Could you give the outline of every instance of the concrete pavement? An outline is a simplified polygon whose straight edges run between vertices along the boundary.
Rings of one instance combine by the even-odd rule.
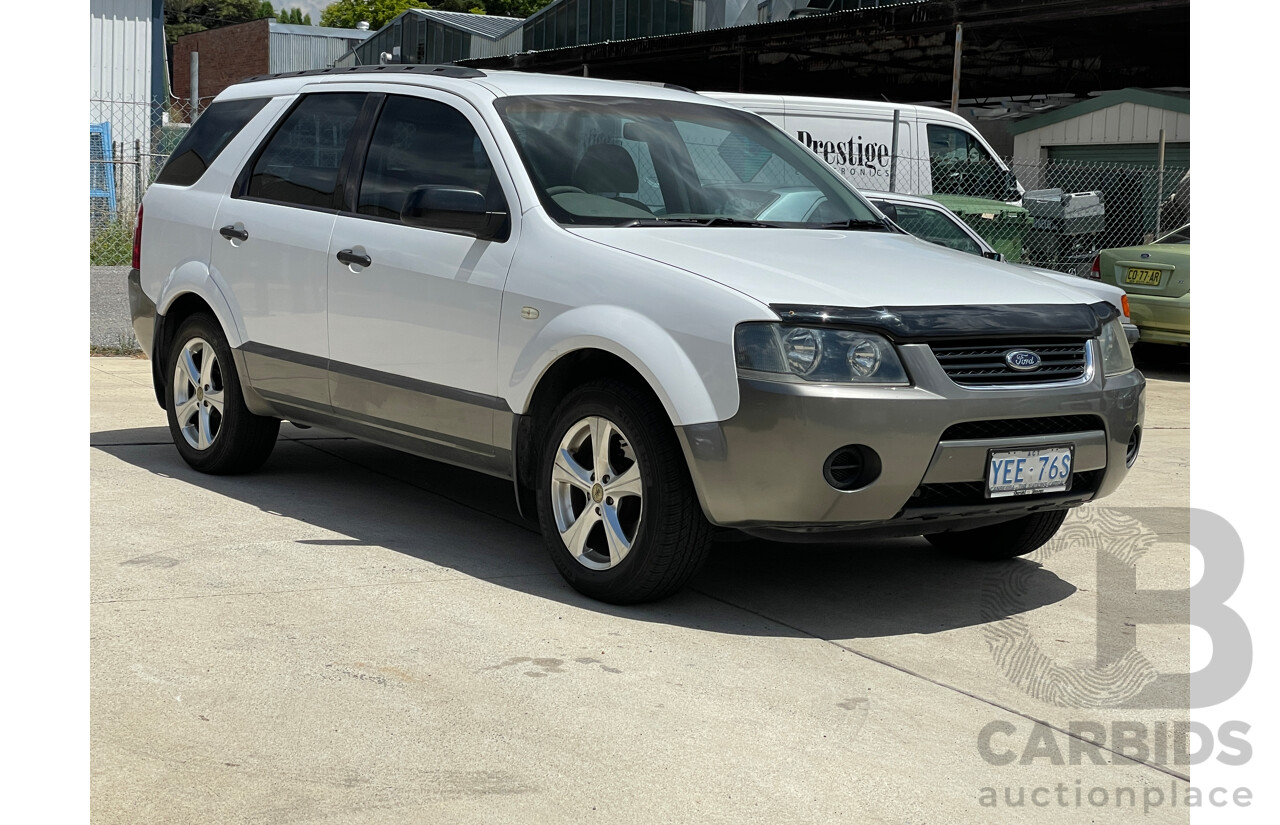
[[[857,548],[724,542],[689,590],[659,604],[621,609],[588,601],[562,583],[535,533],[518,518],[506,483],[317,431],[285,427],[273,457],[258,475],[225,478],[198,475],[179,459],[153,395],[147,360],[91,357],[91,800],[95,822],[520,822],[1027,822],[1112,822],[1149,810],[1149,822],[1184,822],[1188,766],[1158,752],[1153,730],[1187,720],[1186,679],[1153,682],[1156,673],[1186,673],[1190,648],[1185,616],[1132,616],[1095,572],[1102,558],[1136,561],[1140,588],[1187,587],[1189,383],[1163,380],[1149,384],[1145,454],[1118,495],[1073,513],[1060,538],[1028,559],[987,566],[950,560],[919,539],[878,541]],[[1146,726],[1145,749],[1091,750],[1075,732],[1103,730],[1107,745],[1133,721]],[[1112,656],[1099,656],[1099,620]],[[1095,788],[1106,790],[1106,804],[1090,804]]]

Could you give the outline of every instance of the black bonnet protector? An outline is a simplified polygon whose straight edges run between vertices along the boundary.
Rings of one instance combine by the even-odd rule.
[[[1090,338],[1099,335],[1103,324],[1119,315],[1118,309],[1106,302],[1090,304],[959,305],[861,308],[779,304],[769,305],[784,323],[809,326],[828,326],[876,331],[899,343],[945,340],[1035,336],[1039,337]]]

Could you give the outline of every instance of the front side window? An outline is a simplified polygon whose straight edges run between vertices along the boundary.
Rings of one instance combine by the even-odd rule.
[[[338,176],[347,145],[365,98],[363,93],[320,93],[306,96],[297,104],[270,138],[254,163],[246,193],[248,197],[305,207],[335,209],[339,206]]]
[[[958,195],[1003,200],[1009,198],[1010,177],[975,136],[959,128],[930,123],[927,127],[933,193]],[[1016,185],[1011,196],[1016,197]]]
[[[392,95],[387,98],[370,142],[359,192],[356,212],[368,216],[398,220],[411,193],[422,186],[451,186],[476,190],[485,195],[492,211],[502,211],[502,196],[490,160],[473,127],[461,113],[447,104],[420,98]]]
[[[873,210],[823,163],[763,119],[735,109],[689,102],[635,98],[561,96],[537,96],[500,99],[498,109],[548,213],[560,223],[639,226],[690,223],[718,226],[746,223],[769,226],[888,228]]]
[[[213,102],[198,118],[181,140],[157,178],[156,183],[188,187],[198,181],[208,167],[226,146],[263,107],[270,98],[252,98],[247,99]]]
[[[896,221],[899,226],[913,235],[927,241],[971,254],[981,255],[984,249],[948,214],[940,210],[911,205],[895,204]]]

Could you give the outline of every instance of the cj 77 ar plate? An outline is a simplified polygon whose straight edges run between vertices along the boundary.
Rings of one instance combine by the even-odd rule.
[[[1125,278],[1125,283],[1146,286],[1159,286],[1161,282],[1163,271],[1158,269],[1134,268],[1128,268]]]
[[[1073,445],[1060,445],[1020,450],[989,450],[986,473],[986,497],[991,498],[1068,491],[1071,485],[1073,458]]]

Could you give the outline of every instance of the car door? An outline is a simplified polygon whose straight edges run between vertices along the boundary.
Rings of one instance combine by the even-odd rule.
[[[282,404],[327,411],[330,406],[327,372],[329,352],[326,324],[329,239],[340,203],[341,171],[366,94],[345,92],[304,94],[294,104],[245,165],[232,192],[222,199],[217,213],[211,263],[229,289],[227,297],[243,323],[245,367],[252,385],[265,397]]]
[[[514,190],[504,169],[491,161],[499,156],[486,126],[468,105],[450,95],[423,90],[415,94],[386,94],[368,139],[360,178],[349,186],[347,209],[336,218],[329,252],[328,313],[331,393],[335,412],[354,423],[374,428],[367,435],[402,447],[407,437],[416,451],[470,466],[487,467],[495,453],[494,443],[510,441],[511,411],[497,393],[497,344],[502,293],[514,249],[518,215],[509,215],[510,230],[503,240],[487,240],[404,223],[400,215],[411,193],[423,186],[453,186],[481,192],[491,212],[511,212]]]

